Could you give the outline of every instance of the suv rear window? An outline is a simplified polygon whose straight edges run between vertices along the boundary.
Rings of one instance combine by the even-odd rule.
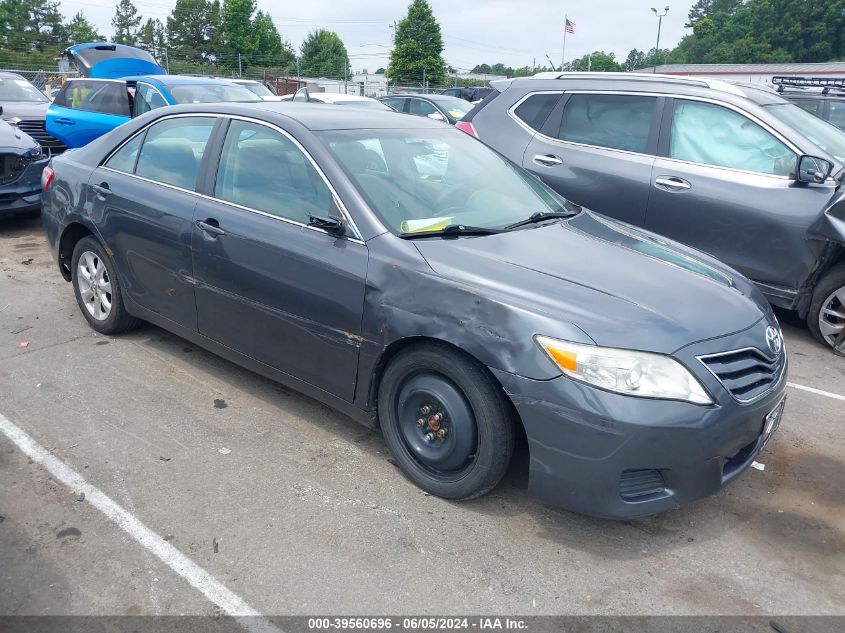
[[[536,94],[529,97],[525,100],[514,110],[514,114],[531,128],[537,131],[541,129],[547,118],[562,94],[556,93],[554,94]]]
[[[588,94],[574,94],[569,99],[564,109],[558,136],[562,140],[613,149],[642,153],[647,152],[649,136],[657,97],[626,95]]]
[[[53,101],[55,105],[77,110],[130,117],[129,99],[126,84],[121,81],[91,80],[69,80]]]

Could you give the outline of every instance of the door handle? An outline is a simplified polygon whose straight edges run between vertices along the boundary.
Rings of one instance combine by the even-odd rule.
[[[219,223],[215,220],[210,218],[204,221],[198,219],[196,222],[197,227],[203,231],[213,236],[221,236],[226,234],[224,230],[219,227]]]
[[[660,176],[655,179],[656,185],[662,188],[673,191],[691,190],[691,184],[687,181],[681,178],[672,176]]]
[[[564,162],[560,158],[554,155],[549,154],[543,155],[538,154],[534,156],[533,161],[537,164],[549,167],[553,166],[560,165]]]
[[[104,183],[92,185],[92,189],[99,197],[103,199],[107,196],[113,194],[109,187],[107,183],[103,182]]]
[[[54,119],[56,123],[62,125],[75,125],[76,121],[72,119],[63,117],[61,118]]]

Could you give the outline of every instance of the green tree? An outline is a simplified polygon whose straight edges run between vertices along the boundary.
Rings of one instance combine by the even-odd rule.
[[[431,8],[426,0],[413,0],[409,6],[407,16],[400,21],[395,29],[394,44],[391,54],[388,72],[391,80],[396,83],[422,83],[424,79],[427,84],[441,85],[445,79],[445,63],[442,56],[443,44],[441,29],[432,12]]]
[[[0,0],[0,43],[4,48],[23,51],[40,51],[51,50],[65,43],[66,37],[61,15],[58,9],[59,3],[51,0]]]
[[[142,18],[137,9],[131,0],[120,0],[116,7],[115,13],[111,23],[114,28],[114,32],[113,41],[120,44],[133,45],[137,43],[138,29]]]
[[[318,29],[308,34],[300,48],[301,55],[300,60],[301,74],[306,76],[342,79],[349,74],[349,60],[347,50],[343,42],[336,33],[323,29]]]
[[[141,27],[138,33],[137,39],[137,43],[143,46],[152,52],[155,57],[166,48],[166,35],[165,28],[161,21],[157,19],[148,18]]]
[[[219,54],[222,47],[221,17],[220,0],[177,0],[173,9],[166,22],[166,37],[169,48],[168,55],[176,59],[194,63],[209,61],[215,53]]]
[[[629,72],[640,69],[645,67],[646,54],[638,49],[632,49],[629,53],[623,65],[624,66],[624,70]]]
[[[273,66],[289,66],[295,61],[295,57],[291,45],[281,37],[270,15],[262,11],[258,11],[253,22],[253,29],[254,49],[257,53],[255,62],[262,65]]]
[[[607,53],[603,51],[597,51],[573,60],[565,65],[565,70],[587,72],[585,71],[600,72],[620,72],[624,70],[623,65],[616,62],[614,53]]]
[[[256,52],[253,23],[253,17],[256,11],[256,0],[223,0],[221,12],[222,42],[226,53],[232,65],[237,67],[237,54],[245,55]]]
[[[82,12],[77,12],[68,23],[64,27],[66,39],[68,44],[73,45],[83,43],[101,41],[105,40],[104,36],[98,33],[95,26],[89,22]]]

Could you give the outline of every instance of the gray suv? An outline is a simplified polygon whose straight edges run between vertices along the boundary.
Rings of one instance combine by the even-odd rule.
[[[492,82],[497,90],[460,121],[457,127],[475,136],[542,179],[570,200],[715,255],[756,282],[773,305],[798,311],[818,340],[845,352],[845,192],[841,188],[845,163],[845,133],[781,98],[774,90],[705,79],[616,73],[542,73],[532,77]]]

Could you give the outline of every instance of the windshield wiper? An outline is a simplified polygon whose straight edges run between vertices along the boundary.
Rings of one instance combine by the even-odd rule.
[[[456,224],[452,224],[442,229],[427,231],[409,232],[399,233],[397,236],[403,239],[412,239],[430,237],[434,237],[481,236],[501,233],[501,230],[488,228],[471,226]]]
[[[509,225],[505,227],[505,230],[510,230],[525,226],[532,224],[536,224],[550,219],[563,218],[568,218],[574,215],[572,212],[565,212],[560,211],[556,212],[537,212],[525,219]]]

